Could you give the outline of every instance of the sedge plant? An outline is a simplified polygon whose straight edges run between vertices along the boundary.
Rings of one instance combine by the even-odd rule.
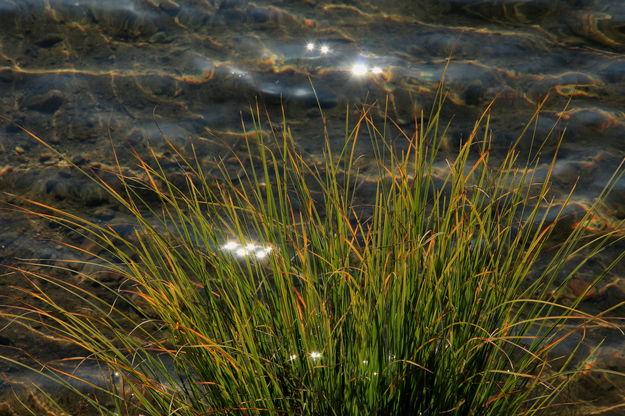
[[[326,133],[322,157],[314,161],[299,150],[285,120],[279,128],[264,123],[257,107],[254,129],[245,135],[247,151],[234,155],[239,174],[235,176],[223,161],[210,170],[172,145],[185,179],[173,181],[154,153],[152,160],[138,159],[141,175],[130,177],[120,174],[121,189],[92,176],[137,221],[134,233],[129,236],[41,202],[30,201],[27,211],[69,228],[95,243],[96,251],[73,247],[95,259],[102,269],[124,278],[119,289],[101,283],[96,272],[81,277],[103,288],[98,292],[69,282],[58,274],[79,272],[58,266],[48,274],[20,268],[32,287],[19,288],[45,307],[25,304],[3,315],[18,323],[80,346],[86,352],[75,360],[95,362],[114,375],[111,385],[93,385],[99,398],[75,387],[76,375],[67,386],[83,396],[95,413],[133,415],[388,415],[530,415],[547,413],[576,370],[571,356],[555,358],[551,352],[570,335],[591,325],[608,325],[604,319],[558,303],[553,294],[580,267],[618,237],[611,232],[588,236],[584,227],[596,210],[594,205],[562,242],[551,236],[571,195],[555,205],[549,189],[555,159],[528,158],[523,164],[515,143],[500,161],[492,158],[488,113],[484,114],[454,153],[443,158],[440,147],[446,129],[440,119],[442,98],[437,108],[417,123],[415,131],[390,138],[391,125],[377,122],[365,108],[354,122],[347,121],[343,147],[333,149]],[[373,142],[375,167],[366,180],[376,188],[372,198],[360,196],[364,181],[356,142],[367,139]],[[82,311],[70,310],[42,289],[43,281],[82,301]],[[45,376],[60,379],[72,374],[49,363]],[[576,258],[576,267],[563,267]]]

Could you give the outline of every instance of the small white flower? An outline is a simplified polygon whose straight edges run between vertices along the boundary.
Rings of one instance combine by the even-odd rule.
[[[322,356],[323,355],[319,352],[315,351],[309,353],[310,358],[314,360],[320,359]]]

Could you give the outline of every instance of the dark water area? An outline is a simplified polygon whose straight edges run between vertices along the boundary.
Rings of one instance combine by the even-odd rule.
[[[23,126],[68,155],[79,167],[104,174],[115,164],[115,152],[129,175],[136,170],[135,154],[148,158],[150,148],[173,175],[178,168],[163,136],[187,152],[193,146],[201,161],[208,164],[245,143],[242,121],[251,129],[252,107],[258,105],[279,123],[283,109],[298,145],[314,158],[323,152],[321,106],[332,142],[343,141],[346,114],[356,118],[358,106],[371,106],[373,115],[381,120],[385,115],[410,132],[416,114],[429,112],[444,71],[449,93],[443,119],[452,121],[446,139],[451,149],[469,134],[480,114],[493,99],[492,120],[494,154],[503,155],[525,126],[538,105],[544,101],[543,111],[532,129],[538,139],[566,131],[554,173],[554,190],[563,191],[578,183],[570,209],[571,224],[584,213],[625,155],[625,1],[619,0],[355,0],[347,1],[281,0],[0,0],[0,113]],[[130,220],[95,185],[70,168],[67,163],[10,123],[0,122],[0,201],[4,207],[21,195],[68,209],[100,222],[131,231]],[[41,259],[50,262],[75,256],[56,241],[82,242],[76,235],[8,209],[0,211],[0,264],[21,265],[24,259]],[[574,386],[575,399],[588,401],[579,407],[581,414],[625,415],[625,378],[589,373]],[[61,356],[74,353],[71,347],[37,337],[36,333],[8,322],[0,324],[0,353],[27,360],[16,352],[23,347],[38,355]],[[588,367],[625,371],[625,337],[617,331],[601,328],[589,331],[588,345],[604,344]],[[625,265],[619,265],[588,295],[582,307],[593,314],[625,300]],[[597,231],[610,232],[625,215],[625,180],[619,180],[596,221]],[[582,292],[598,271],[625,248],[622,243],[611,248],[578,272],[567,293],[572,297]],[[0,295],[16,301],[23,296],[12,287],[25,283],[9,269],[0,273]],[[1,363],[0,395],[12,380],[23,380],[24,372],[14,364]],[[364,142],[358,152],[372,154]],[[531,141],[529,136],[520,146],[527,150]],[[610,314],[625,317],[622,307]]]

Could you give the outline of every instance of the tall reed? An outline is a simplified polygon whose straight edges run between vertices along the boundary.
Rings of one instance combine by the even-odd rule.
[[[101,414],[145,415],[272,414],[305,415],[541,415],[551,406],[575,369],[571,356],[555,360],[550,351],[589,324],[608,324],[599,316],[590,316],[571,306],[558,305],[552,294],[576,271],[564,272],[564,265],[579,257],[579,268],[616,238],[609,233],[590,238],[583,230],[595,210],[594,206],[562,242],[550,238],[568,200],[557,206],[550,195],[550,182],[556,157],[520,160],[516,142],[500,161],[492,158],[488,112],[484,113],[469,136],[445,159],[439,149],[445,133],[440,103],[427,118],[421,116],[414,132],[390,138],[391,125],[376,121],[366,109],[346,127],[346,136],[341,149],[332,149],[326,134],[322,161],[312,161],[299,150],[286,121],[269,128],[257,108],[252,134],[245,135],[247,152],[235,155],[240,173],[236,178],[223,162],[210,175],[196,158],[183,156],[173,144],[185,181],[173,181],[157,158],[137,160],[143,174],[130,178],[120,174],[121,189],[91,177],[136,219],[136,230],[130,237],[44,203],[29,201],[31,213],[70,228],[98,245],[86,254],[97,259],[103,269],[124,277],[119,291],[102,283],[96,274],[82,277],[103,288],[95,292],[57,277],[66,268],[47,274],[20,270],[33,284],[26,292],[46,307],[22,306],[28,313],[3,314],[25,326],[43,325],[44,331],[84,348],[84,358],[108,368],[115,377],[111,386],[94,386],[106,399],[80,393]],[[364,181],[356,142],[367,139],[375,149],[375,193],[369,200],[362,197]],[[41,281],[59,288],[84,303],[81,311],[70,310],[43,290]],[[47,377],[65,376],[63,370],[50,365]],[[547,174],[539,177],[540,164],[548,165]],[[613,259],[606,272],[622,259]],[[605,197],[613,181],[597,200]]]

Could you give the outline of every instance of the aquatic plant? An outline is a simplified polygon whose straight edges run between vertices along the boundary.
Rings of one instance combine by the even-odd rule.
[[[592,316],[575,309],[584,294],[569,306],[559,304],[553,295],[586,262],[618,237],[609,232],[595,237],[584,231],[597,206],[593,206],[561,242],[551,238],[569,199],[554,205],[549,183],[557,155],[551,155],[545,171],[537,169],[545,161],[535,154],[521,164],[515,142],[502,160],[492,159],[488,111],[452,155],[441,158],[440,146],[446,130],[440,119],[443,97],[439,93],[437,106],[427,117],[419,116],[415,131],[390,138],[391,126],[364,108],[356,121],[347,121],[343,147],[334,150],[326,134],[322,160],[314,162],[299,150],[285,120],[278,126],[264,123],[257,107],[253,131],[245,135],[247,152],[234,154],[238,176],[222,161],[211,171],[173,146],[184,180],[172,180],[157,158],[137,160],[143,174],[133,177],[119,174],[120,188],[91,177],[136,219],[136,230],[129,236],[41,202],[29,201],[27,211],[67,227],[93,241],[97,249],[74,248],[94,259],[102,270],[124,279],[119,288],[112,288],[93,274],[83,274],[82,279],[102,288],[97,292],[59,278],[59,273],[81,273],[55,265],[47,275],[25,267],[19,271],[33,283],[29,289],[20,289],[45,306],[21,305],[22,312],[3,313],[13,321],[82,347],[86,354],[78,359],[95,362],[112,372],[111,386],[91,385],[105,400],[68,385],[101,414],[147,415],[268,414],[311,415],[531,415],[546,412],[575,373],[573,354],[556,358],[549,353],[572,334],[591,324],[610,325],[600,316]],[[375,149],[375,175],[368,173],[374,196],[365,199],[361,191],[366,184],[355,149],[359,140],[371,140]],[[45,292],[41,282],[58,287],[85,305],[81,311],[70,310]],[[80,379],[52,364],[45,365],[45,377]],[[601,201],[610,189],[610,183],[596,201]],[[604,274],[621,260],[620,256],[605,269]]]

